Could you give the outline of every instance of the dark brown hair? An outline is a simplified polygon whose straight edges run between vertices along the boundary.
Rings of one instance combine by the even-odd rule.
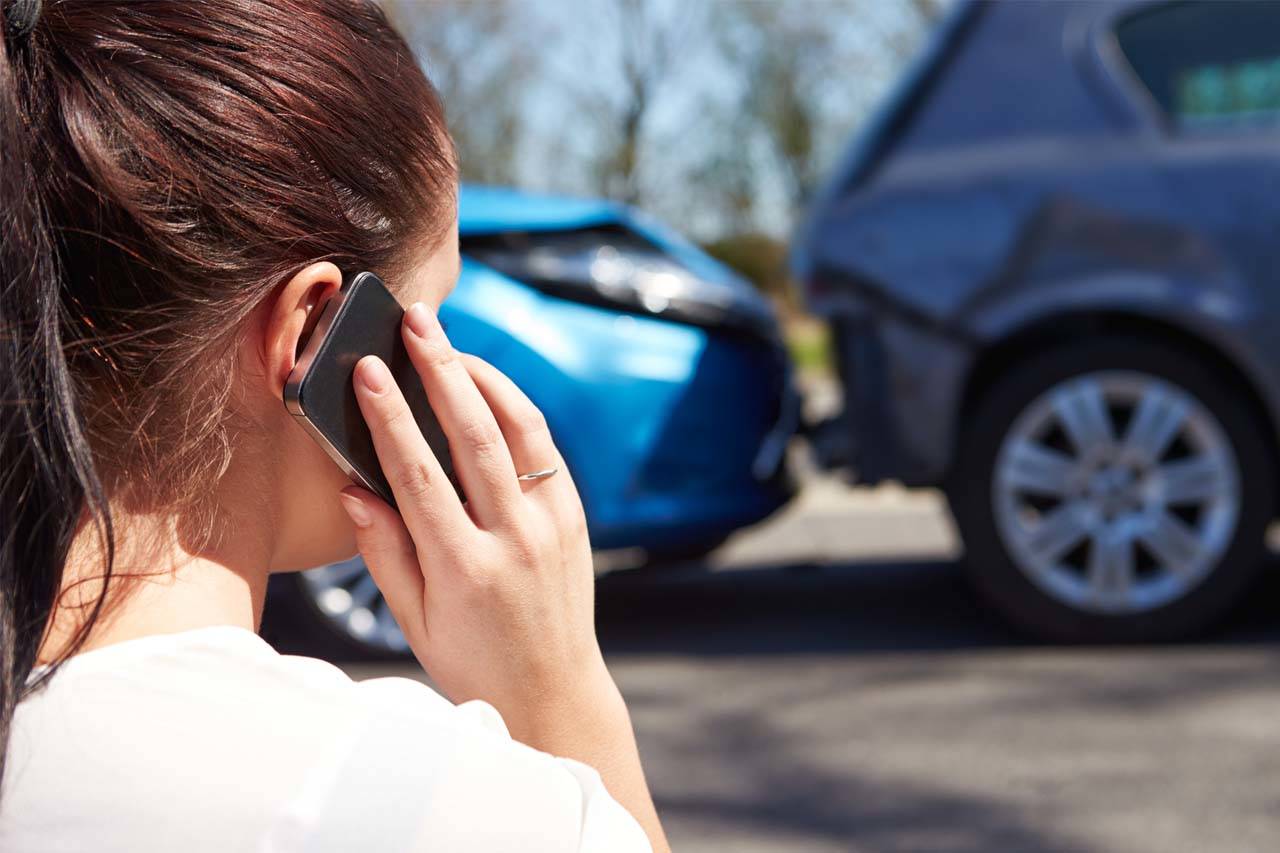
[[[311,261],[393,271],[446,232],[453,218],[455,167],[440,104],[405,44],[375,5],[357,0],[2,0],[5,36],[0,58],[0,535],[0,775],[14,707],[57,666],[28,682],[59,594],[68,550],[80,524],[95,525],[107,550],[103,584],[110,580],[114,547],[109,502],[164,509],[193,506],[225,470],[232,435],[227,416],[236,340],[247,316],[271,291]],[[81,647],[103,604],[100,595],[64,657]]]

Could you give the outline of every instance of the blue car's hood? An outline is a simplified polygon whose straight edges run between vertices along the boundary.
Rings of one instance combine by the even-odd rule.
[[[626,221],[625,209],[609,201],[534,194],[498,187],[463,185],[459,193],[459,229],[464,236],[513,230],[529,231],[574,229]]]
[[[464,185],[459,190],[459,231],[462,236],[489,234],[506,231],[549,231],[578,229],[613,224],[624,226],[641,235],[684,264],[688,269],[707,280],[731,285],[751,298],[759,298],[750,284],[677,233],[649,216],[628,206],[605,200],[537,194],[497,187]]]

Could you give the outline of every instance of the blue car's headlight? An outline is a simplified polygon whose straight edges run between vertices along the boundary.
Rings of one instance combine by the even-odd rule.
[[[702,325],[733,325],[766,332],[774,326],[773,313],[768,301],[740,283],[715,281],[699,276],[658,247],[622,227],[610,226],[578,230],[540,233],[516,232],[463,238],[463,250],[467,255],[513,278],[567,298],[637,311]]]

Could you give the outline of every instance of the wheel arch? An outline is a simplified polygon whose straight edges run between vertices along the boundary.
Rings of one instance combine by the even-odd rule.
[[[1163,343],[1191,353],[1239,392],[1239,396],[1265,431],[1274,468],[1278,463],[1280,416],[1276,400],[1265,392],[1262,380],[1229,354],[1225,347],[1176,321],[1128,311],[1105,309],[1073,311],[1041,318],[1014,330],[979,352],[965,379],[958,412],[960,430],[964,429],[979,401],[998,379],[1009,363],[1083,339],[1103,337],[1138,337]]]

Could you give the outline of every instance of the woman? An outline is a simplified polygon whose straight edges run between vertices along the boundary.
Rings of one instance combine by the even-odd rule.
[[[3,0],[4,56],[0,58],[0,265],[0,380],[3,384],[0,558],[0,849],[13,851],[600,850],[666,849],[623,704],[594,638],[590,555],[580,501],[535,407],[494,368],[454,353],[434,314],[458,273],[454,156],[435,93],[377,7],[355,0],[148,0]],[[282,406],[281,389],[324,303],[338,289],[344,269],[380,272],[407,306],[404,340],[449,439],[468,504],[460,504],[381,362],[366,358],[356,368],[355,389],[400,512],[348,482]],[[448,699],[415,682],[392,678],[356,683],[322,661],[279,656],[256,636],[268,575],[342,559],[360,549],[420,661]],[[550,469],[556,475],[523,481],[517,475]]]

